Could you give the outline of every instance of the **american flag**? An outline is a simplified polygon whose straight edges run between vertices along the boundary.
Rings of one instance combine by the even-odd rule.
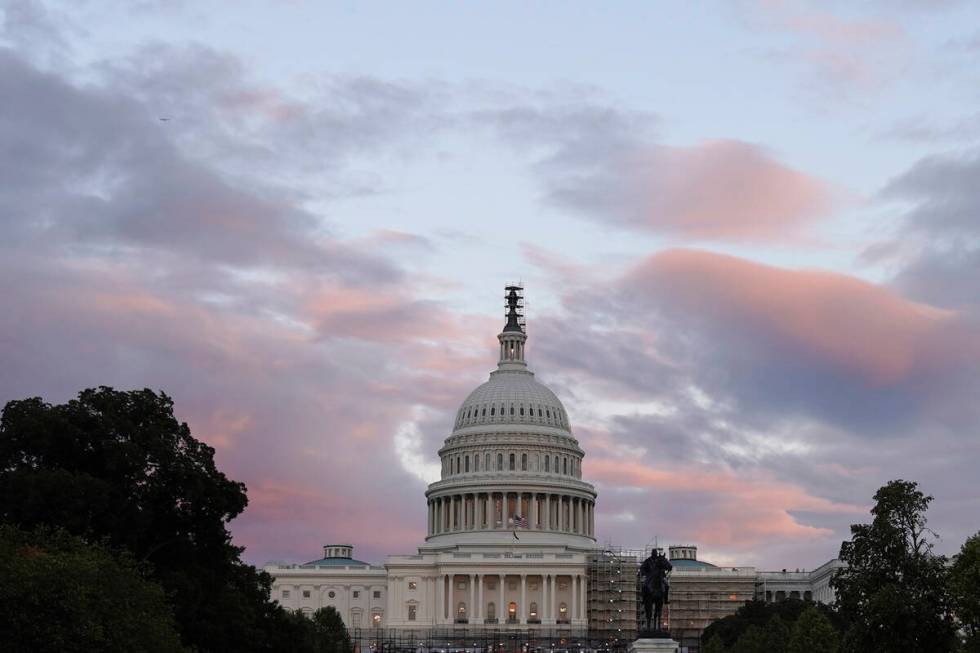
[[[528,528],[528,523],[526,518],[519,515],[514,515],[514,525],[517,527]]]

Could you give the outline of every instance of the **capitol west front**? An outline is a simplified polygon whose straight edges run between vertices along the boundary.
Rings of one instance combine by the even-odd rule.
[[[383,628],[421,631],[430,628],[564,631],[581,636],[589,625],[588,565],[596,560],[595,520],[596,490],[581,475],[584,452],[573,435],[565,408],[554,393],[536,380],[525,360],[526,331],[522,325],[520,288],[507,287],[507,322],[499,336],[498,362],[489,379],[470,393],[456,413],[453,431],[439,451],[442,477],[427,488],[427,537],[415,555],[390,555],[380,567],[353,559],[351,544],[325,545],[322,558],[302,565],[269,565],[264,568],[274,577],[273,598],[288,608],[310,613],[326,605],[336,608],[349,628]],[[751,568],[722,569],[692,559],[692,547],[671,547],[671,558],[677,548],[675,579],[694,574],[696,581],[742,579],[739,606],[759,592],[758,577],[769,576],[761,597],[771,600],[777,591],[802,597],[827,591],[825,579],[816,587],[799,573],[757,572]]]

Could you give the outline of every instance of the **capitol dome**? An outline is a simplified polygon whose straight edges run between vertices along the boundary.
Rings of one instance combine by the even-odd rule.
[[[439,452],[442,463],[441,479],[429,486],[426,494],[429,504],[429,524],[427,542],[436,545],[512,543],[515,538],[536,543],[586,548],[594,547],[594,487],[581,479],[581,463],[585,454],[572,434],[565,406],[551,390],[535,379],[524,358],[527,337],[521,316],[521,288],[507,287],[507,321],[499,337],[499,358],[496,370],[464,400],[456,414],[453,431]]]

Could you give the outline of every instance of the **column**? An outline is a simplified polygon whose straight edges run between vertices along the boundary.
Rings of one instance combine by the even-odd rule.
[[[470,623],[475,623],[476,611],[476,590],[475,586],[477,577],[475,574],[470,574],[469,579],[470,590],[469,595],[470,595],[467,612],[467,618]]]
[[[477,587],[478,595],[476,609],[474,613],[478,621],[482,622],[484,618],[484,607],[483,588],[485,575],[477,575]]]
[[[587,618],[587,588],[586,584],[587,580],[585,575],[581,575],[579,583],[580,585],[580,618],[584,620]]]
[[[579,507],[579,502],[577,498],[571,496],[570,501],[570,510],[571,516],[570,521],[571,531],[577,534],[580,530]]]
[[[556,599],[557,589],[557,575],[552,575],[550,578],[551,591],[550,592],[550,603],[551,603],[549,611],[551,616],[552,623],[557,622],[557,603]]]
[[[529,527],[533,529],[538,529],[538,502],[536,493],[532,492],[530,496],[530,516]]]
[[[577,614],[577,605],[576,600],[577,592],[577,588],[576,584],[578,576],[573,574],[570,578],[571,602],[569,616],[569,621],[574,621]]]
[[[527,574],[521,574],[521,595],[519,609],[519,615],[520,623],[526,625],[528,612],[527,608],[526,593],[526,584]]]
[[[544,514],[545,521],[545,530],[551,530],[551,494],[544,494],[545,503],[544,501],[545,515]]]
[[[440,624],[442,621],[442,615],[443,611],[442,607],[444,602],[444,593],[445,589],[444,584],[444,576],[440,574],[437,578],[436,589],[436,599],[434,609],[435,624]]]
[[[541,574],[541,605],[538,609],[538,619],[540,619],[542,624],[548,623],[548,605],[549,601],[548,596],[548,581],[552,578],[549,575]]]
[[[497,608],[497,613],[498,623],[503,623],[506,621],[507,615],[506,607],[504,603],[504,593],[505,575],[501,574],[497,576],[499,580],[498,586],[499,594],[499,600]]]
[[[491,529],[493,528],[491,507],[492,509],[492,493],[488,492],[485,498],[484,503],[484,520],[485,528]]]

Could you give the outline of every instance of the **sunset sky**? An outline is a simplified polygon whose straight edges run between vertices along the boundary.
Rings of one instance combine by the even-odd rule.
[[[450,432],[455,410],[495,365],[505,283],[522,279],[528,300],[528,359],[537,376],[561,397],[586,456],[582,475],[597,486],[597,538],[617,545],[698,544],[703,560],[775,569],[815,567],[836,555],[850,524],[867,520],[873,491],[892,478],[912,479],[935,498],[929,521],[947,554],[980,528],[980,6],[964,0],[581,2],[67,2],[0,1],[0,403],[34,395],[59,403],[96,384],[166,391],[196,436],[214,446],[220,469],[248,486],[249,508],[231,526],[250,563],[310,561],[323,543],[350,542],[358,558],[380,563],[388,553],[413,553],[425,535],[425,485],[439,476],[437,449]]]

